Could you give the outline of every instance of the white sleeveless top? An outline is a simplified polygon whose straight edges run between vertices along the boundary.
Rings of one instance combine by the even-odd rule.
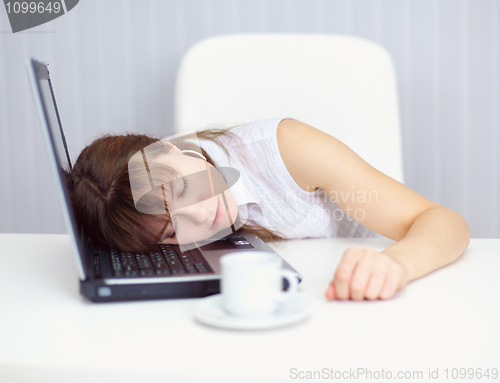
[[[229,153],[229,157],[221,147],[215,143],[207,140],[201,140],[200,145],[213,159],[217,167],[233,167],[240,171],[240,179],[231,189],[238,205],[248,207],[248,223],[257,224],[280,233],[287,238],[328,237],[372,237],[377,235],[359,223],[342,210],[321,188],[311,192],[305,191],[299,187],[288,172],[279,152],[276,133],[278,124],[284,118],[276,118],[257,121],[231,129],[240,139],[233,139],[226,136],[218,139]]]

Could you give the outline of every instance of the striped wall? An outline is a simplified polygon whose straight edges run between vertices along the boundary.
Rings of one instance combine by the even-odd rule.
[[[500,0],[140,0],[81,0],[76,8],[63,17],[27,31],[14,34],[10,32],[6,12],[0,9],[0,232],[23,232],[42,233],[65,232],[62,215],[27,79],[24,61],[29,56],[48,61],[71,150],[74,156],[96,136],[105,132],[145,132],[160,135],[168,134],[172,121],[173,88],[176,71],[181,57],[192,44],[208,36],[239,32],[293,32],[350,34],[373,40],[386,48],[394,59],[399,83],[403,135],[406,184],[425,196],[458,211],[468,220],[473,237],[500,237],[500,231],[500,56]]]

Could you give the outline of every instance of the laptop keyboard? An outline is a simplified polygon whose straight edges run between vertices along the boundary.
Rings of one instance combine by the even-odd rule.
[[[213,272],[205,262],[198,262],[190,252],[183,252],[177,251],[172,245],[158,245],[158,251],[152,252],[131,253],[113,249],[110,252],[113,269],[115,277],[137,277],[160,276],[184,274],[192,274]]]

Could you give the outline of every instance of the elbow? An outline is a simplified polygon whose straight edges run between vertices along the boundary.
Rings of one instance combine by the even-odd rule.
[[[453,258],[458,258],[469,245],[470,241],[470,229],[468,224],[464,218],[457,212],[442,205],[436,205],[428,210],[436,212],[434,216],[437,232],[440,237],[446,241],[446,245],[451,251],[451,253],[457,255]]]
[[[451,226],[455,233],[455,236],[457,240],[457,244],[460,248],[462,252],[469,246],[470,242],[470,229],[468,224],[466,221],[459,213],[449,209],[447,209],[451,212],[452,216],[451,218],[452,224]]]
[[[463,217],[460,216],[463,221],[464,229],[465,235],[464,233],[465,242],[465,246],[464,250],[469,246],[470,242],[470,229],[468,224]]]

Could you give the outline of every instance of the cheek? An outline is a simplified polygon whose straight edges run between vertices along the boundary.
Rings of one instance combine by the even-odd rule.
[[[231,215],[231,219],[234,221],[238,213],[238,206],[230,190],[229,189],[225,191],[224,196],[225,194],[227,204]]]
[[[202,185],[204,186],[200,188],[196,191],[194,202],[197,203],[206,201],[211,199],[214,197],[213,195],[210,187],[206,185]]]
[[[178,243],[184,245],[190,244],[194,242],[205,240],[210,237],[212,233],[207,230],[195,225],[190,223],[186,223],[181,230],[177,238]]]

